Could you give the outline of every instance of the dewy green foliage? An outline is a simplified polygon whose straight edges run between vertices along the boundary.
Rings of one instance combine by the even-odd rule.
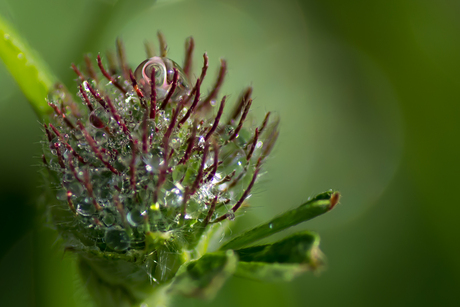
[[[0,57],[11,74],[14,78],[36,113],[41,119],[46,114],[51,113],[51,110],[47,104],[46,99],[49,93],[57,80],[39,56],[27,44],[18,34],[14,28],[0,15]]]
[[[88,58],[84,73],[72,65],[79,78],[78,88],[73,91],[80,101],[76,102],[66,88],[53,89],[54,78],[6,23],[0,19],[0,55],[39,116],[44,116],[49,109],[55,112],[45,119],[42,161],[48,188],[46,204],[50,220],[61,236],[66,250],[74,254],[84,286],[96,305],[102,307],[132,307],[147,303],[151,306],[165,306],[173,295],[211,299],[231,275],[265,281],[288,281],[303,272],[318,269],[323,264],[318,235],[308,232],[299,233],[274,243],[259,245],[252,245],[261,239],[327,212],[338,203],[338,192],[325,192],[311,199],[304,204],[223,244],[219,243],[225,228],[246,205],[246,201],[278,136],[278,120],[272,121],[268,112],[262,124],[253,130],[245,124],[252,101],[250,87],[244,91],[226,120],[222,119],[226,98],[216,103],[226,72],[226,62],[222,61],[216,82],[208,95],[202,95],[201,83],[207,74],[208,59],[205,53],[200,77],[192,81],[191,62],[194,43],[192,38],[188,40],[183,68],[166,57],[166,43],[160,34],[160,56],[154,56],[148,48],[148,58],[133,71],[128,67],[121,41],[117,46],[118,59],[109,55],[107,70],[101,57],[97,57],[98,74]]]

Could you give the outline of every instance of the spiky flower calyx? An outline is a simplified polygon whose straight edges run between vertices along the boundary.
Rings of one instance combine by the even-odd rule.
[[[164,41],[160,35],[160,56],[149,55],[134,71],[128,67],[121,42],[117,43],[118,59],[109,56],[107,68],[99,54],[96,61],[100,72],[96,72],[90,59],[86,58],[87,76],[72,64],[79,79],[77,103],[63,87],[50,95],[49,104],[55,112],[48,123],[43,124],[45,136],[43,160],[57,198],[49,208],[51,218],[69,250],[78,254],[81,273],[88,278],[96,273],[99,280],[118,290],[128,306],[142,302],[155,288],[151,283],[159,285],[169,282],[183,263],[202,256],[207,250],[209,241],[225,220],[233,220],[248,197],[266,158],[272,149],[278,135],[277,122],[270,122],[270,112],[256,129],[250,129],[245,124],[252,101],[250,87],[243,92],[227,119],[222,116],[227,102],[226,96],[219,98],[219,91],[226,73],[226,62],[222,60],[215,85],[207,95],[202,95],[201,81],[207,76],[208,56],[203,54],[204,63],[199,78],[192,78],[192,65],[193,39],[187,40],[183,68],[167,57]],[[100,306],[125,306],[111,304],[103,294],[102,285],[94,285],[93,295]]]

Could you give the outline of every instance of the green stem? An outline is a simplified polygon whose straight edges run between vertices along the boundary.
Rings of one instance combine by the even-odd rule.
[[[46,115],[51,113],[51,109],[47,104],[46,98],[56,83],[57,79],[37,53],[29,47],[25,40],[21,37],[11,24],[9,24],[0,14],[0,57],[15,80],[18,84],[39,118],[43,119]]]

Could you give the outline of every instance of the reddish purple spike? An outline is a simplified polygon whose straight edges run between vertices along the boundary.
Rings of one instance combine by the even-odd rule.
[[[42,161],[45,166],[48,166],[48,163],[46,158],[44,154],[41,156],[42,160]]]
[[[241,117],[238,125],[234,131],[234,133],[230,136],[229,141],[231,141],[235,139],[240,131],[246,118],[252,103],[252,99],[249,99],[244,109],[243,113]]]
[[[168,92],[167,95],[164,100],[160,107],[160,110],[164,110],[165,109],[177,86],[177,84],[179,76],[179,71],[175,68],[173,68],[174,72],[173,80],[172,83],[171,87]]]
[[[185,46],[186,52],[183,68],[183,70],[186,75],[190,80],[191,77],[192,61],[194,46],[194,41],[193,37],[190,37],[186,42]]]
[[[88,54],[85,54],[84,58],[86,66],[87,72],[89,74],[90,78],[96,81],[96,83],[99,83],[99,81],[95,72],[90,58]]]
[[[129,68],[127,64],[125,51],[124,46],[121,39],[118,38],[116,42],[117,48],[117,52],[119,63],[120,66],[125,80],[129,80]]]
[[[147,112],[145,112],[143,117],[142,128],[142,149],[143,153],[148,153],[148,144],[147,125]]]
[[[112,76],[113,75],[117,74],[117,60],[116,56],[113,51],[108,51],[106,54],[107,62],[108,60],[109,72]]]
[[[246,157],[246,159],[248,162],[251,158],[256,147],[258,140],[259,133],[259,129],[257,127],[255,130],[255,134],[253,139],[251,147]]]
[[[136,184],[135,175],[136,175],[135,170],[136,152],[136,149],[138,141],[137,140],[134,140],[133,144],[132,142],[132,159],[130,165],[130,183],[132,191],[136,191],[135,188]]]
[[[76,214],[75,206],[74,206],[72,201],[71,199],[72,193],[69,191],[67,191],[67,199],[70,210],[75,214]]]
[[[70,129],[75,129],[75,127],[69,120],[66,116],[57,106],[50,102],[48,102],[48,105],[53,108],[53,109],[58,116],[62,117],[62,118],[66,124]]]
[[[228,121],[228,125],[233,125],[235,121],[236,121],[247,102],[250,98],[252,93],[252,87],[248,87],[240,96],[238,100],[238,103],[235,107]]]
[[[211,172],[206,179],[205,182],[212,180],[215,175],[216,174],[219,163],[218,158],[219,160],[219,148],[217,142],[214,141],[212,144],[213,144],[214,155],[213,167]]]
[[[86,169],[83,170],[84,178],[84,184],[88,192],[88,194],[91,198],[96,211],[98,211],[102,210],[102,208],[97,202],[94,196],[93,189],[91,182],[89,171]]]
[[[211,218],[215,211],[216,205],[219,195],[217,194],[213,200],[211,204],[210,208],[206,217],[204,221],[204,226],[208,225],[211,219]]]
[[[165,160],[166,162],[169,158],[169,139],[172,132],[175,126],[177,121],[178,113],[180,113],[183,103],[183,98],[179,103],[178,105],[173,111],[169,126],[163,137],[163,144],[165,155]],[[168,167],[167,163],[164,164],[166,164],[166,168]]]
[[[106,103],[97,91],[87,82],[84,83],[84,84],[90,92],[92,95],[96,100],[103,108],[107,110],[107,106]]]
[[[221,65],[218,76],[217,80],[211,92],[202,103],[198,106],[198,110],[201,111],[201,110],[209,108],[211,100],[215,99],[217,96],[223,82],[226,73],[227,67],[226,61],[222,59],[221,61]]]
[[[196,88],[195,97],[193,102],[189,109],[188,109],[186,114],[184,116],[180,121],[178,125],[179,127],[184,124],[191,115],[195,109],[199,101],[200,95],[200,87],[201,83],[200,79],[197,79],[197,82],[195,88]]]
[[[209,143],[206,142],[205,145],[203,152],[201,164],[198,172],[194,182],[191,189],[190,194],[193,195],[197,190],[201,182],[201,180],[203,176],[205,163],[206,163],[207,156],[209,149]]]
[[[88,108],[91,113],[94,110],[90,101],[88,97],[83,89],[82,85],[79,85],[79,91],[83,98],[85,102],[85,104]]]
[[[47,137],[49,142],[51,143],[53,138],[53,136],[49,130],[47,124],[42,125],[44,126]]]
[[[82,83],[83,82],[86,80],[82,73],[81,72],[73,62],[71,65],[71,67],[77,75]]]
[[[187,148],[183,157],[179,162],[178,164],[185,164],[188,160],[189,159],[195,144],[197,129],[197,123],[193,123],[195,124],[193,125],[191,135],[187,142],[188,142],[188,144]]]
[[[112,172],[117,175],[119,174],[119,171],[114,168],[110,163],[104,160],[100,151],[96,143],[89,133],[86,130],[81,122],[77,122],[78,125],[88,143],[99,160]]]
[[[244,201],[248,196],[254,184],[258,174],[259,170],[258,167],[255,171],[251,181],[241,197],[238,201],[231,209],[234,213],[235,212],[240,208]],[[224,214],[212,222],[214,223],[219,222],[227,218],[227,214]]]
[[[103,66],[100,54],[98,54],[97,59],[97,61],[99,68],[108,81],[110,82],[125,95],[127,94],[127,92],[111,75],[107,72]],[[129,78],[129,69],[128,72],[128,76],[127,81]]]
[[[203,59],[204,61],[201,74],[199,79],[202,80],[204,80],[204,78],[206,75],[206,74],[208,67],[208,62],[209,62],[208,58],[207,53],[204,53],[203,55]]]
[[[132,86],[137,95],[141,101],[142,105],[145,107],[146,107],[143,100],[144,96],[140,89],[139,88],[136,80],[131,69],[129,69],[130,79]]]
[[[220,119],[223,113],[224,105],[225,107],[226,96],[224,96],[222,100],[217,114],[214,121],[213,125],[205,137],[205,141],[207,141],[210,137],[216,130],[218,126],[219,122]]]
[[[271,112],[268,112],[265,117],[264,120],[259,129],[259,133],[262,133],[263,131],[266,127],[269,120],[269,119]]]
[[[168,128],[163,137],[163,156],[164,162],[159,174],[156,188],[154,192],[154,202],[156,202],[158,197],[158,194],[159,190],[165,181],[169,166],[169,159],[170,155],[169,148],[169,139],[173,129],[175,126],[177,118],[177,114],[179,110],[181,103],[180,104],[176,109],[173,109],[173,112],[169,127]]]
[[[56,153],[58,158],[58,162],[62,169],[65,169],[65,166],[61,152],[59,147],[55,146]]]
[[[113,117],[117,123],[122,129],[126,136],[127,135],[128,136],[130,140],[132,140],[132,136],[131,136],[130,132],[125,123],[120,116],[117,111],[110,99],[109,97],[106,97],[106,99],[109,109],[112,114]]]
[[[64,142],[64,144],[69,151],[78,159],[80,163],[85,164],[87,163],[71,146],[70,144]]]
[[[274,146],[279,135],[278,126],[280,121],[276,121],[274,125],[270,128],[271,130],[269,136],[265,138],[264,144],[261,155],[259,159],[262,161],[266,158],[274,147]]]
[[[53,123],[49,123],[49,125],[55,134],[61,139],[62,139],[62,137],[60,133],[54,126],[54,125],[51,124]]]

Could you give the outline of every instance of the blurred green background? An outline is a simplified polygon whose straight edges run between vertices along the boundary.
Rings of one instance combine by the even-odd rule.
[[[251,197],[251,207],[232,230],[238,232],[302,203],[310,196],[330,188],[339,190],[343,195],[340,205],[326,215],[280,234],[285,235],[300,229],[311,229],[321,233],[322,249],[328,260],[328,269],[318,275],[308,274],[286,284],[267,284],[232,278],[212,303],[180,298],[174,306],[458,306],[460,289],[460,206],[456,197],[459,190],[460,124],[460,2],[456,0],[348,0],[271,1],[237,0],[130,1],[92,0],[0,0],[0,11],[44,58],[55,73],[71,87],[75,78],[70,68],[70,62],[82,63],[82,53],[113,50],[116,37],[124,38],[130,63],[134,66],[144,59],[143,41],[155,39],[157,30],[162,30],[168,41],[171,59],[182,62],[185,37],[193,35],[196,41],[195,72],[199,71],[202,53],[206,51],[210,58],[210,77],[216,74],[221,56],[228,60],[229,70],[223,91],[235,100],[241,89],[251,83],[254,87],[253,119],[258,123],[267,111],[272,110],[281,117],[281,135],[264,176]],[[38,172],[41,130],[32,110],[4,66],[0,62],[0,235],[0,306],[73,306],[79,293],[71,260],[55,242],[56,236],[51,230],[35,226],[43,223],[43,217],[36,213],[34,203],[41,190]]]

